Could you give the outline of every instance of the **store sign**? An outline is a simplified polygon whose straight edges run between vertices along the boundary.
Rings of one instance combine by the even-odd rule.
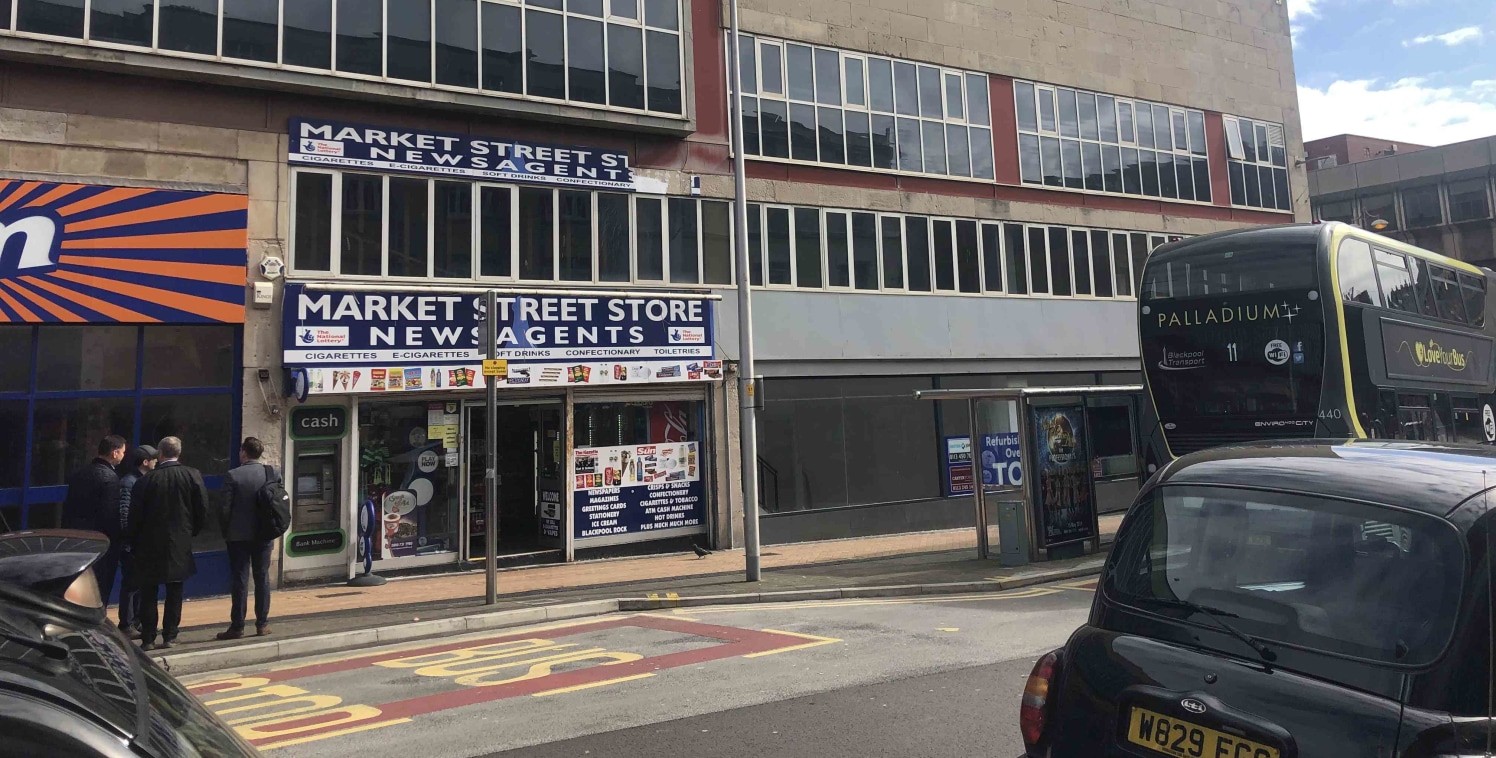
[[[244,323],[247,277],[247,199],[244,195],[41,182],[8,181],[0,185],[0,279],[9,289],[0,302],[0,318],[8,322],[162,323]]]
[[[345,533],[340,530],[297,534],[289,535],[286,539],[286,547],[287,553],[295,557],[336,553],[340,553],[344,550],[345,542]]]
[[[487,324],[483,294],[322,291],[292,283],[285,288],[283,320],[283,363],[307,370],[312,394],[468,389],[485,387],[481,342]],[[714,357],[712,300],[649,295],[635,297],[536,295],[507,295],[497,299],[501,326],[491,359],[507,361],[505,374],[490,379],[504,386],[594,386],[719,380],[723,375],[723,363]]]
[[[635,183],[626,152],[586,147],[551,145],[464,134],[298,118],[290,120],[289,162],[293,164],[404,172],[495,181],[534,183],[618,190],[634,190]]]
[[[1030,418],[1038,462],[1032,502],[1037,515],[1035,521],[1040,550],[1095,537],[1096,506],[1090,461],[1091,454],[1084,406],[1072,406],[1032,408]]]
[[[1388,377],[1396,379],[1431,381],[1485,387],[1491,382],[1493,354],[1492,340],[1483,336],[1420,325],[1384,318],[1380,320]]]
[[[1022,467],[1020,461],[1020,442],[1018,433],[983,434],[980,455],[980,470],[983,483],[988,489],[1020,487],[1023,483]],[[974,462],[969,437],[946,437],[947,471],[946,484],[948,497],[973,493]]]
[[[574,535],[578,543],[591,542],[614,544],[706,532],[706,504],[701,472],[700,442],[673,443],[578,449],[573,452],[574,496]]]
[[[292,439],[300,441],[315,440],[338,440],[346,436],[348,429],[346,408],[333,406],[325,407],[297,407],[292,409],[290,414],[291,422],[290,427]]]

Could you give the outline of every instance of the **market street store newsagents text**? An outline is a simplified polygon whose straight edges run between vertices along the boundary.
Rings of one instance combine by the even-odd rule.
[[[306,369],[309,394],[446,390],[484,387],[481,341],[487,324],[483,294],[437,294],[416,292],[321,290],[293,283],[286,287],[283,318],[283,360],[286,367]],[[502,295],[498,299],[500,330],[492,357],[508,361],[500,386],[592,386],[721,380],[723,363],[714,354],[712,300],[671,296],[567,296],[538,294]]]

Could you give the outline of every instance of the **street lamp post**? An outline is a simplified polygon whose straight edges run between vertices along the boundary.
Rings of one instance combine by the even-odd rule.
[[[757,385],[755,372],[750,293],[750,273],[747,250],[747,212],[745,160],[742,130],[741,65],[738,0],[730,0],[730,80],[731,147],[734,158],[734,200],[739,341],[739,394],[741,473],[743,497],[746,581],[755,582],[761,579],[758,501],[758,471],[756,445],[756,423]]]

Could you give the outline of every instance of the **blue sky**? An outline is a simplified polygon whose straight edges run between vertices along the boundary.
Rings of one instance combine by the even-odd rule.
[[[1496,0],[1286,0],[1294,36],[1295,62],[1305,140],[1347,133],[1432,145],[1496,135]]]

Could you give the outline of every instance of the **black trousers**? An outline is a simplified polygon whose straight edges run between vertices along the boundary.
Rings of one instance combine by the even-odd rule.
[[[165,584],[165,609],[163,622],[160,627],[161,635],[164,640],[175,640],[178,634],[182,613],[184,584],[180,582],[170,582]],[[142,644],[150,644],[156,640],[158,629],[158,608],[157,601],[160,584],[154,584],[140,587],[140,619],[142,638]]]
[[[242,631],[245,623],[248,588],[252,568],[255,588],[255,614],[257,627],[267,626],[270,608],[271,592],[268,575],[273,541],[229,541],[227,545],[231,578],[231,629]]]
[[[94,569],[101,593],[107,603],[113,589],[117,573],[121,578],[118,599],[118,621],[121,628],[132,627],[138,623],[139,607],[139,594],[134,586],[133,567],[133,557],[117,540],[112,542],[108,550],[94,565]]]

